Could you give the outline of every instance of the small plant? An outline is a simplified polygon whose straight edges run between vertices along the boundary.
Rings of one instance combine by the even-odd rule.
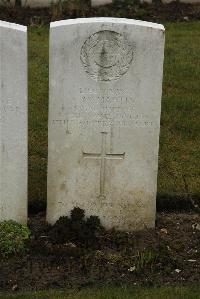
[[[76,207],[70,212],[70,217],[64,216],[59,218],[59,219],[52,227],[50,233],[52,239],[55,243],[62,244],[69,242],[75,243],[85,247],[90,245],[92,246],[95,242],[96,238],[96,234],[100,228],[102,229],[99,218],[96,216],[91,216],[86,219],[84,210],[79,208],[80,207]]]
[[[157,255],[154,251],[150,250],[146,250],[142,252],[139,252],[138,250],[137,257],[136,268],[139,272],[140,271],[147,267],[148,267],[152,272],[157,259]]]
[[[85,215],[85,214],[84,210],[78,207],[75,207],[71,212],[71,217],[72,221],[82,221],[84,219]]]
[[[8,256],[12,254],[22,254],[26,252],[28,248],[27,246],[27,242],[29,238],[30,234],[30,229],[29,231],[28,227],[11,220],[7,221],[4,221],[0,223],[0,254],[3,256]]]

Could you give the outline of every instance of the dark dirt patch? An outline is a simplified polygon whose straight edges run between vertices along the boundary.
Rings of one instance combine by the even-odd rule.
[[[29,220],[29,225],[32,231],[32,235],[29,254],[22,257],[11,257],[8,259],[1,259],[0,264],[0,290],[33,290],[62,287],[79,287],[91,285],[121,284],[152,285],[157,285],[196,282],[200,282],[200,231],[193,225],[200,222],[200,216],[196,214],[166,214],[162,213],[157,215],[157,221],[156,230],[147,230],[142,232],[132,233],[125,233],[113,231],[99,231],[96,237],[96,241],[88,245],[69,241],[64,244],[56,244],[51,238],[48,225],[46,225],[44,216],[40,214],[36,215]]]
[[[86,17],[122,17],[138,19],[149,21],[157,22],[168,21],[181,21],[200,20],[200,5],[181,4],[177,2],[175,2],[165,5],[159,3],[155,3],[151,5],[140,4],[123,4],[119,2],[112,5],[108,5],[97,8],[92,8],[87,4],[72,4],[59,6],[55,5],[47,9],[14,8],[0,7],[0,19],[6,21],[13,22],[25,25],[34,25],[38,26],[48,24],[53,21],[64,19]]]

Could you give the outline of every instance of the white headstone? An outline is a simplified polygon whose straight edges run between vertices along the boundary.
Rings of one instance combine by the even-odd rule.
[[[91,0],[91,5],[92,7],[99,6],[103,5],[110,4],[114,1],[112,0]]]
[[[38,8],[43,7],[48,7],[59,2],[59,0],[21,0],[21,6],[24,7]],[[62,0],[63,3],[66,0]]]
[[[76,205],[84,209],[87,215],[98,215],[106,228],[114,228],[122,230],[137,230],[146,227],[154,227],[155,221],[158,156],[160,121],[164,42],[164,29],[163,25],[133,20],[109,18],[92,18],[62,21],[51,23],[50,36],[50,96],[49,119],[49,150],[48,173],[48,199],[47,218],[48,222],[53,223],[62,215],[68,214]]]
[[[27,29],[23,26],[0,21],[0,221],[11,219],[21,223],[26,223],[27,217]]]

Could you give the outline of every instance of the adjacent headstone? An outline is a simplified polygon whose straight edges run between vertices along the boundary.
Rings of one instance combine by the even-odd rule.
[[[112,0],[91,0],[91,5],[92,7],[99,6],[103,5],[110,4],[114,1]]]
[[[56,4],[61,0],[21,0],[21,6],[24,7],[36,8],[49,7],[54,4]],[[64,0],[60,1],[63,2],[64,2]]]
[[[104,227],[125,230],[139,230],[145,227],[154,227],[155,221],[158,156],[160,121],[164,42],[164,29],[163,25],[133,20],[109,18],[93,18],[62,21],[51,23],[50,36],[50,95],[49,118],[49,150],[48,173],[48,197],[47,222],[54,223],[60,216],[69,214],[72,209],[77,206],[84,209],[87,215],[98,215]]]
[[[0,21],[0,221],[11,219],[21,223],[26,223],[27,217],[27,29],[23,26]]]

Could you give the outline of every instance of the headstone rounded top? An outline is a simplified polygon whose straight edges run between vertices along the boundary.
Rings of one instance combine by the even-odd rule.
[[[0,21],[0,27],[11,29],[18,30],[18,31],[27,32],[27,27],[22,25],[17,24],[3,21]]]
[[[117,80],[122,76],[128,71],[129,67],[132,62],[134,54],[134,43],[132,46],[123,35],[113,31],[108,30],[104,30],[95,33],[88,37],[84,43],[81,49],[80,58],[83,66],[85,70],[90,76],[90,77],[96,81],[106,81]]]
[[[70,19],[52,22],[50,23],[50,27],[53,28],[63,26],[67,26],[80,24],[85,25],[83,24],[98,23],[111,23],[118,24],[133,25],[137,26],[144,27],[161,30],[165,30],[163,25],[161,24],[150,22],[132,19],[124,18],[103,17],[102,17],[94,17],[90,18],[84,18]]]

